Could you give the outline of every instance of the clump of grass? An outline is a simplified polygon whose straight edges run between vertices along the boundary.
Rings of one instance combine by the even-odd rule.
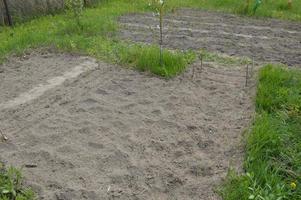
[[[292,0],[288,0],[287,2],[280,2],[278,5],[278,9],[281,11],[288,11],[292,9],[293,7],[293,5]]]
[[[34,192],[30,189],[26,188],[22,185],[22,177],[21,172],[17,169],[12,167],[8,168],[8,170],[5,169],[1,163],[0,166],[0,199],[3,200],[34,200],[35,196]]]
[[[80,17],[81,17],[84,5],[84,1],[82,0],[66,0],[65,3],[66,7],[71,10],[72,10],[73,14],[73,18],[74,18],[78,26],[82,28],[81,22],[80,21]]]
[[[251,0],[246,0],[234,10],[237,10],[235,11],[236,13],[241,15],[245,15],[249,14],[251,4]]]
[[[162,53],[164,57],[161,64],[160,56],[159,51],[160,53],[160,47],[156,46],[149,46],[145,49],[145,45],[134,45],[129,48],[123,48],[119,53],[120,62],[125,63],[129,66],[132,66],[142,71],[149,71],[157,75],[162,76],[168,78],[175,76],[182,72],[186,67],[186,66],[194,60],[195,56],[194,52],[189,52],[185,53],[177,51],[164,50]]]
[[[242,176],[238,175],[235,171],[231,169],[229,171],[224,183],[223,184],[222,188],[221,188],[217,191],[220,193],[224,200],[247,200],[249,197],[248,189],[249,185],[249,180],[248,182],[247,176]]]
[[[245,2],[243,2],[238,8],[237,6],[236,13],[243,15],[255,15],[257,10],[258,10],[258,9],[262,4],[263,3],[262,0],[245,0]]]
[[[257,116],[247,140],[245,165],[246,175],[237,176],[229,176],[224,188],[220,191],[225,200],[244,199],[267,200],[296,200],[301,199],[301,133],[301,72],[297,70],[288,69],[278,66],[267,65],[260,72],[258,89],[256,99],[256,108]]]

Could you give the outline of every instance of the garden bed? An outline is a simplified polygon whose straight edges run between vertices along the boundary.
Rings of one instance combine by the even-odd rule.
[[[301,35],[301,24],[296,22],[291,22],[272,19],[267,19],[263,20],[253,19],[217,12],[202,11],[194,9],[181,9],[167,15],[164,19],[164,46],[170,48],[186,50],[194,50],[205,49],[211,52],[216,52],[231,55],[253,58],[259,62],[272,62],[283,63],[292,66],[301,66],[301,45],[300,41]],[[159,31],[157,27],[159,23],[158,18],[150,14],[132,14],[121,17],[119,21],[121,28],[119,34],[120,38],[133,41],[148,43],[158,43]]]
[[[100,63],[99,68],[85,72],[78,77],[68,80],[63,84],[49,90],[42,95],[21,105],[0,110],[1,129],[10,140],[0,143],[1,159],[9,166],[22,167],[27,184],[35,190],[41,199],[123,199],[166,199],[170,198],[189,199],[219,199],[214,191],[226,175],[230,166],[240,170],[243,156],[243,149],[241,145],[242,133],[249,124],[253,110],[250,94],[245,87],[245,68],[227,66],[205,62],[201,71],[200,63],[196,63],[181,76],[167,80],[117,66]],[[60,76],[73,69],[68,66],[81,64],[84,60],[70,56],[63,56],[49,53],[45,56],[34,53],[25,60],[12,60],[1,66],[3,73],[9,75],[16,62],[20,64],[19,70],[25,69],[33,72],[37,63],[53,63],[54,67],[49,67],[39,75],[41,85],[52,76]],[[12,96],[8,94],[1,98],[1,103],[16,98],[28,89],[25,83],[23,89],[13,81],[4,85],[10,90],[17,88]],[[33,81],[31,75],[22,78],[24,83]],[[64,66],[58,75],[57,65]],[[192,68],[196,69],[192,80]]]

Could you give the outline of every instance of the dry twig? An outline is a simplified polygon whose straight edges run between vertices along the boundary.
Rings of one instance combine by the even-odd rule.
[[[8,140],[7,136],[5,136],[1,130],[0,128],[0,133],[2,137],[3,140],[6,141]]]

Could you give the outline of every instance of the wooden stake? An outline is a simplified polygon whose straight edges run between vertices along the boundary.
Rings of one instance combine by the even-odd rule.
[[[248,85],[249,71],[249,66],[247,63],[246,74],[246,78],[245,87],[249,86]]]
[[[255,59],[253,55],[252,60],[252,64],[251,75],[251,79],[253,77],[254,73],[255,63]]]
[[[165,5],[161,5],[160,10],[159,17],[160,23],[159,21],[160,25],[159,24],[160,32],[160,43],[159,41],[160,45],[160,64],[162,68],[163,66],[163,6]]]
[[[203,54],[201,52],[200,57],[201,63],[201,67],[200,71],[202,72],[203,68]]]
[[[195,76],[195,64],[193,64],[192,79],[193,80]]]

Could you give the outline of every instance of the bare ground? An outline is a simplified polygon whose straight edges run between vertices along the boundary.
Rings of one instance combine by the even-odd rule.
[[[180,9],[166,16],[164,20],[164,43],[165,47],[186,50],[190,49],[194,50],[205,49],[209,51],[214,51],[232,56],[245,56],[250,58],[254,57],[257,62],[278,62],[292,66],[301,66],[301,23],[277,20],[273,19],[257,19],[245,18],[229,14],[215,12],[203,11],[191,9]],[[138,42],[153,43],[158,43],[158,17],[154,17],[151,13],[146,14],[131,14],[124,16],[119,19],[122,28],[119,34],[120,38]]]
[[[52,200],[109,199],[150,199],[157,200],[174,199],[216,200],[220,198],[214,191],[226,174],[230,166],[241,168],[243,149],[241,145],[242,133],[249,123],[253,109],[249,88],[245,88],[245,70],[239,66],[231,68],[206,62],[201,72],[199,63],[195,63],[196,71],[194,79],[191,78],[191,68],[183,75],[168,81],[151,75],[103,63],[99,63],[97,68],[91,68],[74,77],[66,79],[62,84],[47,90],[24,103],[10,107],[0,107],[0,127],[10,140],[0,143],[0,158],[8,165],[22,167],[27,183],[37,191],[40,199]],[[0,75],[1,81],[0,105],[5,105],[5,102],[17,99],[27,91],[31,92],[37,85],[41,88],[48,87],[50,78],[62,77],[76,66],[88,61],[95,64],[94,59],[49,53],[45,54],[34,53],[24,58],[15,58],[0,66],[1,71]]]

